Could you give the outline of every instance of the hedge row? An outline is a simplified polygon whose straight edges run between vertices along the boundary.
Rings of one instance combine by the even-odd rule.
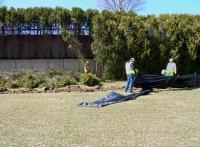
[[[75,32],[80,34],[81,27],[91,28],[91,24],[93,17],[99,13],[97,10],[89,9],[85,11],[80,8],[76,7],[72,8],[72,10],[69,10],[65,8],[59,7],[53,8],[43,7],[25,8],[27,9],[22,8],[18,8],[16,9],[12,7],[10,9],[6,9],[8,8],[4,6],[0,8],[0,26],[3,34],[10,30],[14,32],[11,34],[13,34],[17,33],[13,31],[17,30],[18,30],[20,34],[20,31],[24,29],[27,30],[33,29],[38,30],[36,33],[40,33],[41,34],[39,30],[44,30],[48,29],[53,32],[54,30],[58,30],[64,28],[69,29],[73,29],[77,31],[78,32]],[[44,34],[45,32],[41,33]]]
[[[125,73],[124,66],[125,62],[131,57],[136,58],[136,65],[141,72],[145,73],[160,74],[161,69],[165,68],[168,62],[169,58],[173,58],[177,64],[179,74],[200,73],[200,15],[190,15],[186,14],[176,15],[161,15],[157,17],[155,16],[139,16],[133,12],[125,13],[127,12],[119,12],[115,13],[107,11],[103,11],[103,12],[95,17],[93,21],[93,39],[92,48],[94,53],[96,57],[104,62],[104,77],[111,79],[121,79],[125,77]]]

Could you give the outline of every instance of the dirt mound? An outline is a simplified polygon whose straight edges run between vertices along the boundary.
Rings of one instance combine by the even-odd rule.
[[[87,87],[89,86],[79,85],[70,85],[63,88],[55,88],[47,87],[39,88],[29,89],[25,88],[13,89],[8,89],[4,87],[0,87],[0,94],[11,94],[28,93],[51,93],[68,92],[93,92],[100,91],[117,90],[122,90],[124,87],[124,82],[111,82],[109,83],[105,83],[101,86]]]

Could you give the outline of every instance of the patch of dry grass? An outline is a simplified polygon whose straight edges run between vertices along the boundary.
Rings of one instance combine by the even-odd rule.
[[[47,94],[28,94],[6,95],[0,95],[0,146],[8,147],[9,146],[89,146],[143,146],[151,147],[160,146],[167,146],[171,147],[175,146],[196,147],[200,146],[200,95],[199,97],[200,89],[194,90],[170,91],[164,91],[156,92],[146,96],[140,97],[136,100],[113,105],[102,108],[94,108],[76,107],[77,104],[84,101],[92,101],[104,96],[108,92],[82,93],[69,93]]]

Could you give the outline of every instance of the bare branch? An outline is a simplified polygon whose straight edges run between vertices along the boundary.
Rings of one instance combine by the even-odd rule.
[[[122,11],[120,10],[129,11],[136,11],[140,9],[144,3],[144,0],[98,0],[98,4],[100,4],[103,9],[106,9],[112,11]]]

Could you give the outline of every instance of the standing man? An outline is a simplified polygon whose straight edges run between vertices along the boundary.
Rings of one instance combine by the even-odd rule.
[[[169,64],[168,62],[166,70],[162,70],[162,73],[163,75],[168,77],[173,76],[177,73],[176,63],[174,63],[172,58],[169,59]]]
[[[130,58],[127,62],[126,60],[125,67],[127,77],[127,81],[130,74]]]
[[[126,62],[125,67],[128,80],[127,78],[127,84],[125,88],[125,92],[127,92],[129,87],[130,87],[130,91],[128,92],[132,93],[132,89],[133,89],[136,77],[135,74],[136,76],[136,71],[134,67],[134,64],[135,60],[136,59],[132,58],[130,60]]]

